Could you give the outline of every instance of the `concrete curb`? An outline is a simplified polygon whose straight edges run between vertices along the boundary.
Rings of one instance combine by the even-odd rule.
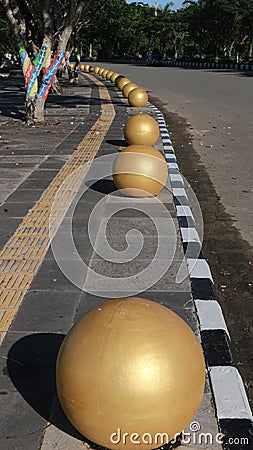
[[[189,203],[182,176],[180,172],[163,114],[153,105],[149,103],[149,106],[156,115],[164,148],[165,157],[168,165],[169,176],[171,183],[184,250],[189,272],[193,298],[199,323],[202,343],[209,378],[213,393],[213,397],[220,431],[223,435],[223,448],[227,450],[253,448],[253,418],[242,379],[233,360],[230,348],[230,337],[222,311],[217,299],[210,267],[204,257],[202,250],[202,245],[196,229],[193,215]]]

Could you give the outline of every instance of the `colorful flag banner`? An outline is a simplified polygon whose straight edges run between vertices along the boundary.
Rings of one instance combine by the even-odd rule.
[[[33,88],[34,86],[37,82],[37,78],[41,70],[44,63],[45,59],[47,56],[47,51],[48,47],[44,46],[42,46],[36,59],[36,63],[33,70],[32,74],[28,82],[27,91],[27,97],[33,96],[30,94],[33,92]]]
[[[25,80],[25,86],[27,89],[28,84],[33,72],[34,67],[29,57],[24,45],[22,44],[19,48],[19,54],[21,59],[22,69]],[[37,92],[38,88],[37,78],[36,81],[33,86],[31,93],[31,96],[35,96]]]
[[[42,98],[46,99],[50,88],[52,84],[53,80],[54,77],[61,63],[64,56],[64,52],[56,52],[54,59],[51,64],[46,70],[44,75],[42,79],[42,83],[39,91],[37,95],[37,98]]]

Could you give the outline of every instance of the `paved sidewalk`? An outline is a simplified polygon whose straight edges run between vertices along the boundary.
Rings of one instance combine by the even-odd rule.
[[[0,122],[1,147],[0,170],[1,177],[0,236],[1,251],[0,262],[0,279],[2,291],[0,315],[1,356],[0,361],[1,411],[1,450],[22,449],[67,450],[99,447],[85,441],[67,420],[59,404],[55,387],[55,362],[61,342],[73,323],[83,314],[111,298],[133,295],[149,298],[170,308],[185,319],[200,339],[200,333],[181,233],[182,227],[172,192],[182,189],[177,170],[172,161],[168,187],[159,194],[158,199],[127,199],[117,194],[111,175],[111,165],[114,157],[126,144],[123,138],[123,128],[129,115],[135,112],[109,82],[103,83],[93,75],[81,75],[79,85],[74,87],[63,82],[65,96],[51,96],[47,106],[46,123],[45,127],[27,128],[17,120],[22,113],[22,95],[21,80],[16,73],[16,85],[8,87],[1,97],[5,101]],[[181,448],[208,449],[222,449],[221,445],[216,441],[219,431],[211,388],[208,376],[202,404],[194,420],[201,426],[191,430],[191,442],[182,444]],[[158,242],[156,226],[159,226],[159,256],[157,265],[140,279],[138,274],[150,265],[156,253]],[[198,441],[198,432],[211,434],[213,441]],[[156,147],[162,151],[166,150],[166,136],[162,135]],[[131,230],[129,251],[127,255],[126,234]],[[138,256],[136,250],[142,233],[143,245]],[[148,107],[142,110],[157,116],[154,109]],[[174,156],[168,152],[166,157],[169,162]],[[73,243],[69,231],[72,225]],[[50,248],[50,231],[53,238]],[[121,252],[121,264],[117,252]],[[108,244],[104,238],[106,232]]]

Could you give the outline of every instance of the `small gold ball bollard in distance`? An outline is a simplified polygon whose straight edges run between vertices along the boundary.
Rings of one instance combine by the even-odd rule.
[[[125,139],[129,145],[133,144],[154,145],[159,137],[160,132],[158,124],[155,119],[153,119],[150,115],[146,114],[133,114],[128,120],[125,126],[124,131],[124,135]]]
[[[120,74],[116,72],[115,72],[111,75],[110,79],[112,83],[116,83],[115,82],[118,76],[119,78]]]
[[[87,64],[84,66],[85,71],[89,72],[89,70],[91,66]]]
[[[102,76],[102,74],[105,69],[104,68],[100,68],[98,72],[99,75]]]
[[[94,69],[94,73],[97,74],[99,73],[100,67],[96,66]]]
[[[80,64],[80,70],[83,70],[81,71],[85,70],[85,65],[84,64]]]
[[[113,71],[109,70],[107,74],[106,73],[106,78],[109,82],[110,80],[110,78],[113,73]]]
[[[145,107],[148,101],[148,95],[146,91],[142,89],[137,87],[131,91],[128,97],[128,102],[130,106],[137,107]]]
[[[130,145],[124,149],[121,153],[119,153],[113,165],[113,180],[117,188],[122,190],[123,195],[131,197],[147,197],[157,195],[165,185],[168,177],[168,170],[166,161],[164,157],[157,149],[152,146],[144,145]]]
[[[125,98],[127,98],[130,92],[134,89],[138,87],[135,83],[131,82],[129,83],[128,83],[123,87],[122,92]]]
[[[117,78],[116,84],[119,90],[122,90],[124,86],[130,82],[131,82],[128,78],[122,77],[124,78],[120,78],[119,81]]]
[[[91,441],[109,449],[132,450],[136,447],[141,450],[153,449],[162,446],[160,433],[165,433],[169,440],[186,428],[194,417],[202,400],[205,380],[205,364],[200,344],[190,327],[176,314],[164,306],[149,300],[138,298],[115,299],[101,305],[81,318],[71,329],[65,338],[58,354],[56,370],[56,382],[59,399],[65,413],[70,421],[82,435]],[[137,433],[140,444],[132,445]]]
[[[105,78],[106,78],[106,74],[110,71],[108,69],[104,69],[103,74],[102,72],[102,77]]]
[[[118,88],[118,83],[121,78],[127,78],[123,75],[119,74],[115,79],[115,83]]]

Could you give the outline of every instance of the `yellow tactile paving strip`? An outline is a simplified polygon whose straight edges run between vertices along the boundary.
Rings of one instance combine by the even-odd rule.
[[[86,76],[99,87],[99,93],[101,100],[101,115],[81,142],[71,157],[62,168],[24,219],[0,253],[0,345],[14,318],[20,305],[36,274],[45,256],[50,245],[50,235],[52,238],[52,219],[50,223],[50,234],[49,236],[49,220],[52,206],[57,191],[70,174],[78,168],[76,175],[67,181],[62,197],[62,206],[53,214],[54,226],[53,232],[57,230],[79,187],[89,166],[82,167],[84,164],[92,161],[100,147],[104,138],[108,131],[115,116],[115,110],[111,102],[111,98],[105,86],[93,76],[87,74]]]

